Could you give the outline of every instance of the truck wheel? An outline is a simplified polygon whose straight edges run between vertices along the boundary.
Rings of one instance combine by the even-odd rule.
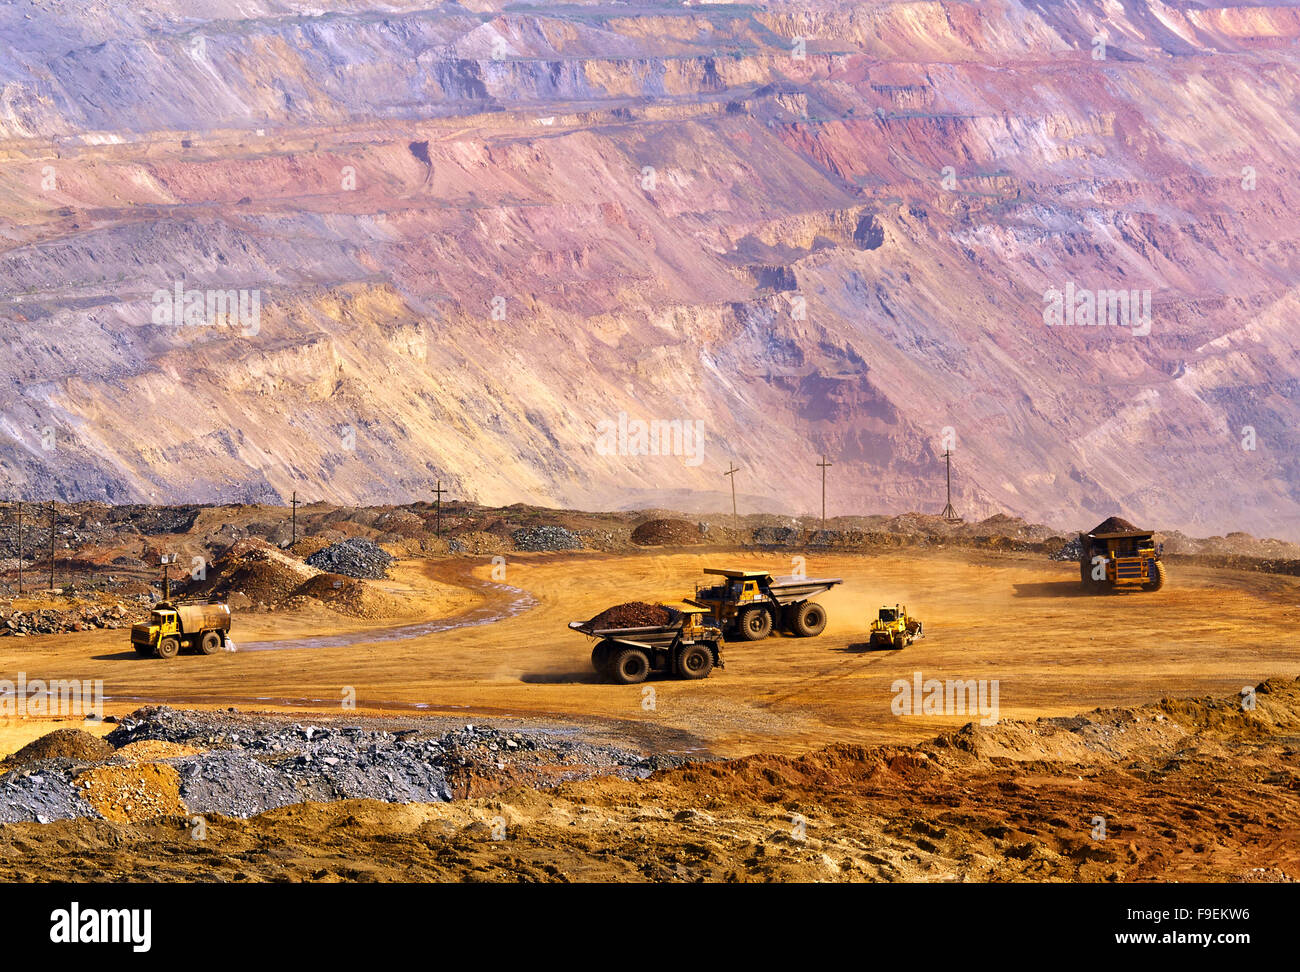
[[[610,673],[615,682],[621,684],[635,684],[645,681],[649,673],[650,665],[648,657],[642,650],[633,648],[624,650],[615,657],[610,667]]]
[[[760,608],[753,608],[744,612],[739,619],[739,632],[742,640],[755,641],[764,639],[771,633],[773,625],[772,616],[768,610]]]
[[[617,646],[609,640],[601,640],[592,651],[591,660],[593,669],[602,676],[608,676],[607,670],[612,658],[613,654]]]
[[[1162,561],[1154,561],[1154,569],[1150,574],[1150,580],[1146,583],[1142,585],[1142,590],[1149,592],[1159,591],[1164,585],[1166,577]]]
[[[707,647],[699,644],[684,647],[678,657],[677,672],[680,677],[693,680],[707,678],[714,666],[713,652]]]
[[[169,636],[161,639],[154,651],[156,657],[164,659],[170,659],[174,658],[179,654],[180,644],[178,639],[174,637]]]
[[[215,631],[208,631],[203,633],[200,643],[199,648],[202,654],[207,655],[212,655],[219,651],[222,645],[222,638],[219,632]]]
[[[827,621],[827,616],[824,608],[819,604],[810,601],[806,601],[798,605],[793,615],[791,627],[794,633],[801,637],[812,637],[820,634],[825,628]]]

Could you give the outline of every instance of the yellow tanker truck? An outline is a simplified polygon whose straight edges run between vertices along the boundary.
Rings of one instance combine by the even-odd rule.
[[[136,653],[167,659],[174,658],[183,649],[208,655],[214,654],[226,646],[231,622],[230,607],[224,603],[196,603],[165,600],[157,603],[152,612],[149,621],[132,625],[131,641]]]

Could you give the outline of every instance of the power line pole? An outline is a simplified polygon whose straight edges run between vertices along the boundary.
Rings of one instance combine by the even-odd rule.
[[[738,530],[738,522],[734,474],[739,471],[739,468],[734,466],[733,462],[729,461],[729,468],[723,475],[730,478],[731,486],[731,493],[733,504],[733,530]]]
[[[291,547],[296,543],[296,510],[298,503],[296,497],[296,491],[293,491],[291,495]]]
[[[50,518],[50,553],[49,586],[52,593],[55,588],[54,580],[55,566],[55,534],[57,522],[56,519],[55,504],[52,499],[49,504]]]
[[[18,562],[18,594],[21,596],[23,592],[23,578],[22,574],[23,560],[23,536],[22,529],[23,507],[22,501],[18,501],[17,506]]]
[[[440,479],[436,481],[436,486],[434,491],[436,499],[435,501],[436,511],[436,524],[435,531],[436,535],[440,535],[441,531],[441,497],[445,491],[441,486]]]
[[[825,533],[826,525],[826,470],[832,465],[823,454],[820,462],[816,464],[821,468],[822,476],[822,503],[821,530]]]
[[[957,515],[951,503],[951,458],[952,454],[950,448],[943,454],[946,464],[947,501],[941,516],[946,520],[952,522],[960,521],[961,517]]]

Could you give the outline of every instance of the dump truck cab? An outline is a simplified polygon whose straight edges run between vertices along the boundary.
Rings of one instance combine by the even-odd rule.
[[[810,637],[822,633],[827,617],[825,608],[811,599],[843,581],[838,578],[812,578],[792,576],[776,576],[767,571],[724,568],[706,568],[704,574],[722,579],[720,583],[697,587],[688,604],[704,608],[728,638],[738,637],[743,640],[761,640],[777,629],[801,637]]]
[[[229,605],[222,603],[201,603],[161,601],[153,608],[149,621],[132,625],[131,642],[137,653],[167,659],[174,658],[183,648],[211,655],[226,646],[231,620]]]
[[[1080,578],[1085,588],[1095,593],[1125,590],[1158,591],[1164,584],[1166,575],[1162,559],[1162,545],[1154,540],[1154,531],[1137,528],[1113,516],[1089,533],[1080,535]]]

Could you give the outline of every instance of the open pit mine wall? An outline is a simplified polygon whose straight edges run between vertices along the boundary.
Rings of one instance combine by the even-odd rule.
[[[481,502],[730,507],[723,469],[735,461],[743,504],[795,511],[818,507],[820,454],[831,455],[830,513],[941,508],[944,445],[953,445],[956,506],[970,517],[1000,509],[1070,528],[1115,512],[1164,528],[1300,536],[1297,283],[1297,11],[1281,6],[1220,7],[1188,3],[786,3],[757,6],[530,6],[208,1],[199,5],[15,2],[0,9],[0,458],[6,494],[155,502],[317,497],[352,503],[426,498],[434,478]],[[1123,326],[1067,326],[1050,304],[1126,292],[1139,312]],[[684,422],[667,455],[637,455],[636,421]],[[235,312],[217,322],[207,301],[229,290]],[[202,309],[185,324],[190,291]]]

